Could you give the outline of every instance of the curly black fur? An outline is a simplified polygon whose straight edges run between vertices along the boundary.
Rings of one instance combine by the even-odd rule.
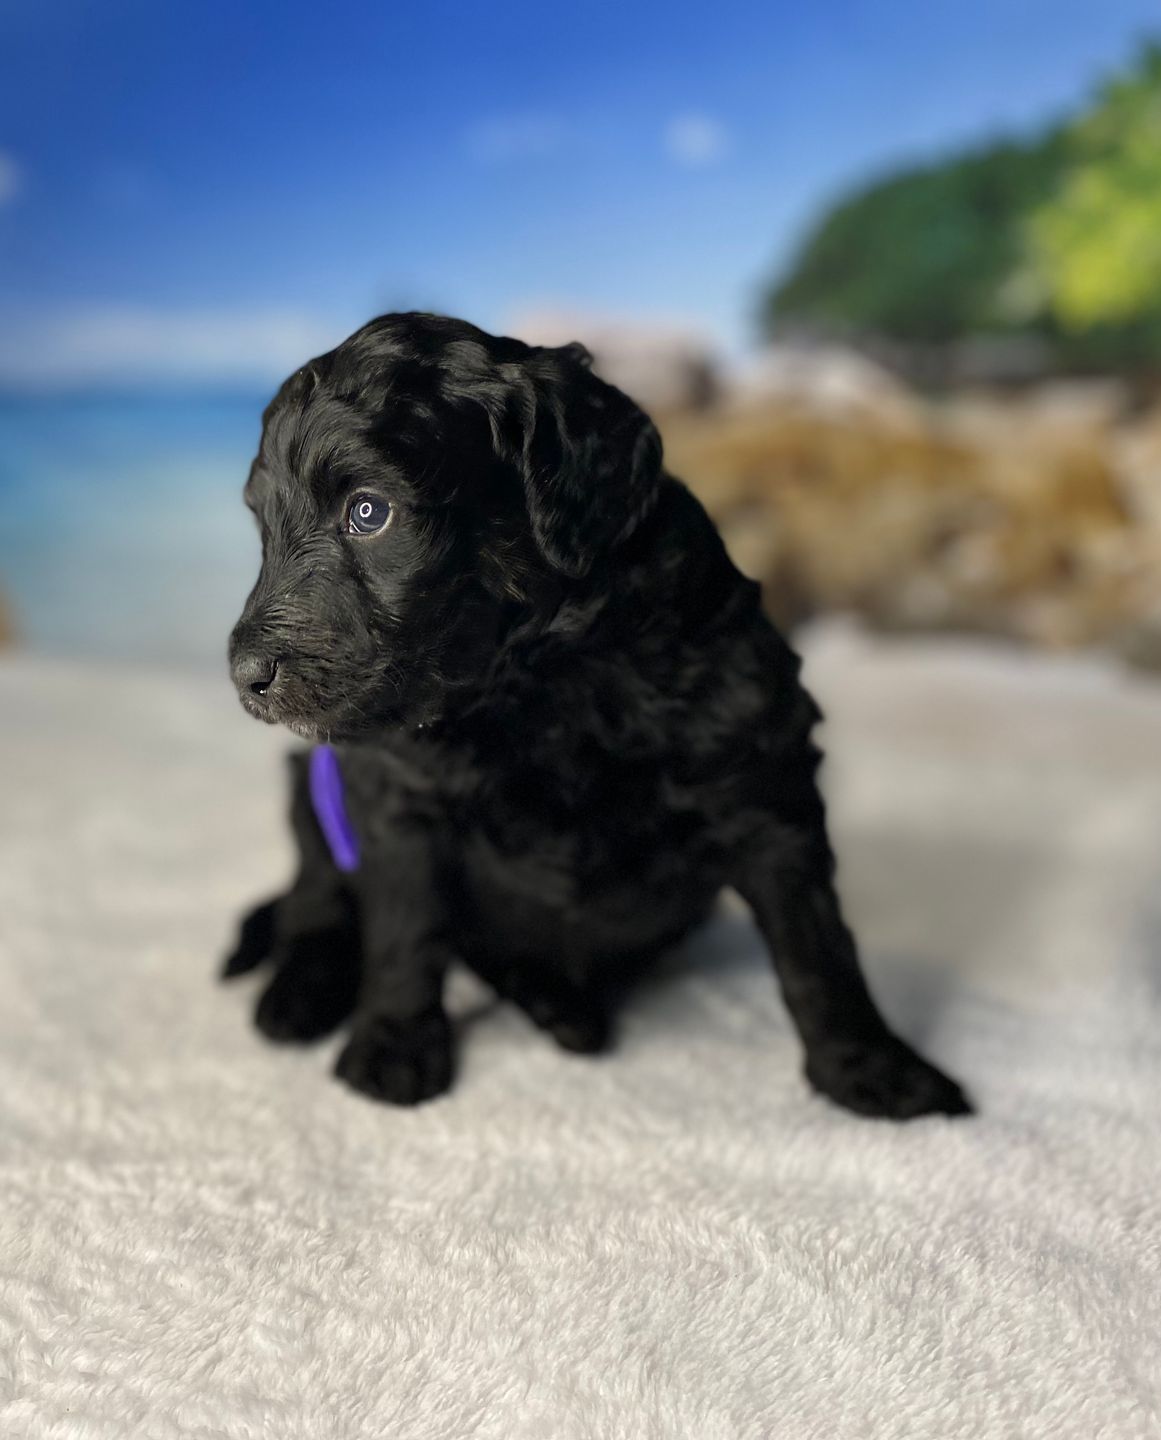
[[[855,1112],[897,1118],[968,1110],[960,1089],[890,1032],[870,997],[836,898],[812,733],[820,713],[799,682],[799,660],[761,614],[757,587],[737,573],[699,502],[665,470],[655,426],[625,395],[593,376],[583,348],[535,349],[450,319],[414,314],[381,317],[289,378],[270,406],[245,494],[263,529],[263,570],[230,642],[233,672],[244,706],[259,718],[338,745],[363,862],[353,878],[335,869],[310,810],[300,758],[293,795],[302,868],[289,893],[250,915],[227,974],[276,961],[256,1022],[272,1040],[310,1039],[354,1017],[337,1073],[363,1093],[401,1104],[430,1098],[450,1085],[453,1047],[440,993],[449,964],[463,960],[572,1051],[598,1051],[609,1039],[610,999],[644,964],[704,920],[725,885],[746,897],[769,944],[814,1087]],[[390,502],[390,524],[371,537],[346,532],[354,494]]]

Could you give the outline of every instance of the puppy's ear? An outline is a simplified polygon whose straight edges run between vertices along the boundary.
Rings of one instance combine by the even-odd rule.
[[[525,411],[521,462],[527,508],[534,537],[542,553],[555,568],[572,577],[587,575],[598,558],[630,535],[655,502],[661,481],[662,443],[654,424],[624,393],[591,374],[589,353],[580,344],[534,352],[524,369],[533,382]]]

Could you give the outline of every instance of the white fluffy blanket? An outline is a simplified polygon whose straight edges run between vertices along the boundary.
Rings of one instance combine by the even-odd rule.
[[[566,1057],[465,979],[452,996],[463,1021],[461,1083],[451,1096],[413,1113],[374,1107],[328,1079],[332,1047],[290,1053],[265,1046],[247,1027],[254,987],[220,988],[212,972],[238,909],[282,878],[280,740],[244,718],[222,682],[17,658],[0,664],[0,1430],[4,1439],[468,1440],[958,1437],[1158,1437],[1161,1424],[1161,694],[1087,662],[1050,662],[968,646],[873,643],[834,627],[811,638],[807,674],[830,712],[828,774],[844,887],[874,985],[895,1022],[970,1085],[981,1117],[895,1127],[850,1118],[808,1094],[798,1076],[799,1052],[746,916],[729,911],[629,1009],[616,1055],[597,1061]]]

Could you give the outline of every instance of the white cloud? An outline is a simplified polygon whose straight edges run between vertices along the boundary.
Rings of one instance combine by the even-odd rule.
[[[690,168],[708,167],[721,161],[727,156],[731,147],[729,130],[719,121],[705,114],[691,113],[674,117],[665,129],[665,145],[669,154],[677,163]]]
[[[337,345],[355,325],[291,310],[226,311],[167,310],[125,306],[86,306],[71,310],[40,312],[25,310],[0,316],[0,383],[21,386],[105,384],[275,382],[311,357]]]
[[[0,206],[11,202],[19,193],[22,183],[22,173],[20,167],[12,156],[4,151],[0,151]]]
[[[558,118],[542,113],[491,117],[470,126],[465,136],[466,149],[472,158],[484,164],[500,164],[549,156],[558,151],[564,138],[565,128]]]

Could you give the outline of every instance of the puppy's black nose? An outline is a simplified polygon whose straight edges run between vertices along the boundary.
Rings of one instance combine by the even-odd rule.
[[[260,698],[265,697],[274,686],[278,677],[279,662],[277,658],[256,653],[243,653],[235,657],[232,666],[232,677],[239,692],[249,691],[253,695]]]

